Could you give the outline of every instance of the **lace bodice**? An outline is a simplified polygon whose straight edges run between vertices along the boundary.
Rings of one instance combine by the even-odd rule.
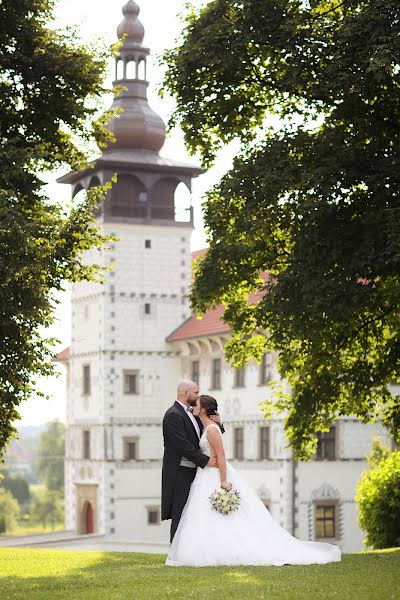
[[[208,456],[212,456],[211,455],[210,445],[208,440],[207,431],[209,427],[215,427],[219,432],[222,438],[222,436],[221,431],[219,426],[215,424],[212,424],[205,428],[201,436],[199,443],[200,451],[204,454]]]

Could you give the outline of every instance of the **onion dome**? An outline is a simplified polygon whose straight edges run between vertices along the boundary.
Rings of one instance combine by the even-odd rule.
[[[122,9],[124,18],[117,29],[117,35],[119,39],[123,39],[127,42],[130,42],[138,45],[142,44],[145,32],[143,25],[138,18],[140,7],[133,0],[129,0]]]

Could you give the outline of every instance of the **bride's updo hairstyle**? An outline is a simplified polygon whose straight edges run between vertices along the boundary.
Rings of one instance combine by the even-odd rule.
[[[200,398],[200,407],[206,409],[207,416],[211,416],[216,414],[218,410],[218,405],[216,400],[214,397],[207,395],[201,395]]]

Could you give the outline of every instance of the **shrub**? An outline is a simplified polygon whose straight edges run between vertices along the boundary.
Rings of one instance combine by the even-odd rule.
[[[370,470],[364,471],[358,485],[356,495],[359,511],[359,526],[367,533],[364,542],[367,546],[375,549],[400,546],[400,450],[389,453],[381,452],[381,460],[376,460],[380,453],[375,446],[372,451],[375,460],[369,460]]]

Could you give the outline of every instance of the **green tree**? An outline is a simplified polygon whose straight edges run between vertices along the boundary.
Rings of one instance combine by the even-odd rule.
[[[33,501],[31,509],[31,515],[32,519],[39,521],[45,529],[49,525],[54,531],[56,524],[63,520],[64,515],[63,498],[59,492],[51,491],[46,490],[46,491],[37,496]]]
[[[30,494],[29,485],[25,478],[18,476],[14,477],[7,475],[2,483],[3,488],[9,491],[18,502],[21,507],[27,507],[30,500]]]
[[[64,489],[64,462],[65,440],[65,425],[56,419],[48,424],[46,430],[41,433],[36,468],[39,479],[45,483],[48,491],[56,491]]]
[[[273,403],[263,405],[267,417],[274,409],[286,412],[286,435],[298,458],[308,458],[316,448],[315,431],[326,431],[336,416],[355,415],[365,423],[381,418],[396,439],[400,439],[400,401],[388,391],[389,382],[400,379],[400,174],[400,3],[396,0],[245,0],[238,2],[216,0],[188,12],[180,45],[166,53],[165,88],[175,97],[177,108],[170,124],[182,126],[189,150],[201,153],[205,166],[210,164],[221,146],[238,139],[242,147],[227,175],[206,195],[205,221],[209,236],[209,251],[198,263],[191,298],[194,311],[201,313],[218,304],[225,305],[224,317],[234,335],[226,347],[226,356],[238,366],[253,358],[259,361],[266,348],[279,352],[278,372],[289,384],[290,393],[278,388]],[[260,292],[261,302],[248,303],[249,293]]]
[[[103,197],[104,189],[93,188],[81,202],[65,206],[46,196],[43,186],[43,172],[61,168],[77,170],[86,164],[94,139],[94,131],[102,143],[107,136],[102,126],[104,119],[98,119],[98,99],[103,95],[108,53],[105,49],[91,47],[80,42],[76,30],[57,31],[51,22],[55,0],[3,0],[0,4],[0,61],[2,68],[0,87],[1,118],[0,123],[0,294],[0,456],[6,443],[16,431],[12,424],[19,417],[18,408],[20,402],[39,392],[36,386],[37,377],[51,375],[54,340],[43,338],[43,329],[52,323],[56,292],[63,289],[66,282],[98,277],[101,271],[99,267],[81,264],[81,256],[90,248],[100,248],[105,239],[92,218],[99,199]]]
[[[16,527],[16,522],[20,512],[20,508],[17,501],[10,492],[2,487],[0,487],[0,534],[12,531]]]
[[[391,452],[380,444],[376,443],[369,458],[370,470],[364,471],[358,485],[356,493],[356,500],[358,504],[359,514],[358,520],[361,528],[366,532],[365,544],[375,549],[400,546],[400,451]]]
[[[370,453],[367,457],[368,464],[370,469],[373,469],[379,465],[383,461],[388,458],[391,453],[390,447],[383,445],[381,438],[377,437],[373,439],[371,450]]]

